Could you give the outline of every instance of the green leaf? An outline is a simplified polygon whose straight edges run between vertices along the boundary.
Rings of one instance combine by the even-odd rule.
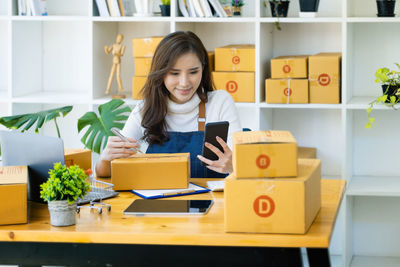
[[[126,103],[120,99],[114,99],[98,107],[100,116],[98,117],[96,113],[92,112],[88,112],[83,115],[78,121],[78,132],[81,132],[84,128],[88,127],[86,131],[81,139],[82,143],[88,148],[97,153],[100,153],[102,145],[103,143],[103,149],[107,142],[108,137],[113,135],[110,130],[111,128],[115,127],[119,129],[122,129],[126,121],[131,110],[128,106],[122,106]]]
[[[44,123],[55,118],[60,117],[61,114],[64,117],[72,110],[73,106],[64,106],[64,107],[47,110],[42,111],[35,113],[31,113],[4,117],[0,117],[0,124],[1,124],[10,129],[19,129],[24,126],[26,126],[20,131],[23,132],[29,130],[36,122],[35,132],[38,132],[41,127],[42,127]]]
[[[368,128],[366,129],[371,128],[371,123],[367,122],[369,123],[366,123],[365,128]]]
[[[383,95],[381,98],[381,102],[386,102],[388,95]]]
[[[375,122],[375,118],[370,117],[369,120],[370,123],[374,123]]]
[[[390,103],[394,104],[396,101],[396,97],[394,96],[390,96]]]

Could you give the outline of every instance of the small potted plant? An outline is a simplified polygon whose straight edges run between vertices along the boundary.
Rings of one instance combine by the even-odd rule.
[[[368,121],[365,126],[367,128],[371,128],[371,126],[375,125],[375,118],[371,117],[371,113],[374,105],[381,103],[388,107],[390,107],[396,110],[395,106],[400,100],[400,72],[395,70],[391,70],[385,67],[384,68],[380,68],[376,71],[375,75],[376,79],[375,82],[381,84],[382,90],[382,94],[372,101],[367,109]],[[396,63],[395,64],[400,71],[400,65]]]
[[[269,0],[272,17],[287,17],[288,9],[290,1],[288,0]]]
[[[377,16],[380,17],[394,17],[395,15],[394,13],[396,0],[376,0],[377,5],[377,9],[378,13]]]
[[[244,1],[240,0],[232,0],[231,5],[232,5],[233,15],[238,16],[242,15],[241,14],[241,9],[244,4]]]
[[[163,16],[170,16],[170,0],[161,0],[161,5],[159,5],[160,7],[162,17]]]
[[[68,167],[59,163],[55,163],[54,168],[49,171],[49,179],[44,183],[40,185],[41,189],[40,193],[41,198],[48,202],[48,207],[50,214],[50,223],[54,226],[66,226],[73,225],[77,222],[75,217],[77,206],[76,200],[77,202],[78,197],[82,198],[86,195],[90,188],[90,184],[86,180],[87,176],[83,170],[76,165]]]
[[[318,12],[319,2],[319,0],[299,0],[299,1],[300,8],[299,17],[315,17],[317,12]]]

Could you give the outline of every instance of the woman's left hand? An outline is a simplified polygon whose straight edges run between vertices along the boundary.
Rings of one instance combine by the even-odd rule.
[[[232,152],[231,150],[223,139],[217,136],[216,139],[218,142],[222,147],[224,151],[223,152],[218,149],[218,148],[207,142],[206,141],[205,146],[215,153],[218,157],[218,160],[213,161],[206,158],[200,155],[197,156],[200,160],[206,164],[209,169],[219,173],[232,173],[233,171],[232,158]]]

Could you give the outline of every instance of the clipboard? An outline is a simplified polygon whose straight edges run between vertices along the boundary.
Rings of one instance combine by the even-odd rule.
[[[180,189],[172,189],[150,190],[131,190],[132,193],[137,195],[145,199],[152,199],[163,198],[179,196],[195,194],[201,193],[205,193],[211,191],[210,189],[203,187],[197,185],[190,182],[188,188]]]

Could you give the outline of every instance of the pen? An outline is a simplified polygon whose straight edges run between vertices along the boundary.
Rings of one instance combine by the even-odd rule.
[[[127,143],[131,143],[125,136],[121,134],[118,128],[114,127],[110,129],[112,133],[113,133],[117,136],[123,141]],[[144,154],[140,149],[136,148],[130,148],[130,150],[133,150],[139,153]]]
[[[193,188],[192,190],[178,191],[171,192],[165,193],[163,193],[163,196],[180,195],[183,194],[194,193],[195,191]]]

